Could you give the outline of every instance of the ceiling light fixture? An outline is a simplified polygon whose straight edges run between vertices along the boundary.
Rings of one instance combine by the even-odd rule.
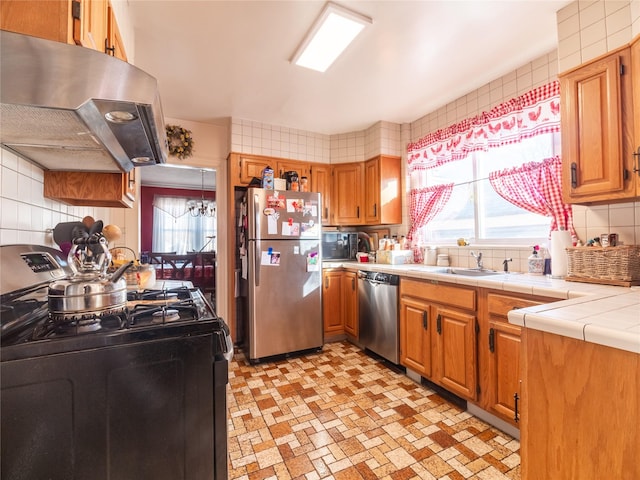
[[[204,195],[204,181],[205,169],[201,170],[202,178],[202,183],[201,200],[202,201],[198,202],[194,200],[187,201],[187,209],[191,216],[196,217],[200,216],[207,217],[216,217],[216,206],[214,201],[209,201],[205,200]]]
[[[372,23],[372,19],[331,2],[328,2],[298,48],[291,61],[297,65],[321,72],[325,72],[336,59],[366,26]]]

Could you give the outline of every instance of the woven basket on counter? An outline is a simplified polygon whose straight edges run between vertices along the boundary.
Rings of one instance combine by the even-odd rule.
[[[581,282],[625,286],[640,285],[640,245],[625,245],[613,247],[576,247],[566,248],[568,260],[568,273],[564,280]]]

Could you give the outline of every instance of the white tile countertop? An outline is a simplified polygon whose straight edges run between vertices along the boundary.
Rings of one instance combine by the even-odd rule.
[[[447,269],[443,267],[435,267],[418,264],[396,265],[369,263],[343,262],[323,262],[323,268],[342,267],[351,270],[379,271],[409,277],[440,281],[456,284],[502,290],[506,291],[551,297],[566,300],[512,311],[508,315],[509,322],[516,325],[557,334],[640,354],[640,287],[622,287],[566,281],[543,276],[518,273],[508,273],[488,276],[474,277],[445,273]]]

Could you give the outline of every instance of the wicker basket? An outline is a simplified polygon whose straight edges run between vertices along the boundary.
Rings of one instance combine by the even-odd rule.
[[[568,274],[564,280],[625,286],[640,285],[640,245],[611,247],[576,247],[566,248],[568,259]]]

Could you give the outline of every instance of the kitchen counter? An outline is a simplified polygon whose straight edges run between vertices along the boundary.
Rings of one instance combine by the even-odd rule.
[[[640,287],[621,287],[566,281],[543,276],[515,273],[478,277],[471,277],[444,273],[445,267],[434,267],[417,264],[397,265],[349,262],[324,262],[323,268],[344,268],[350,270],[380,271],[408,277],[536,295],[562,299],[562,301],[511,311],[508,315],[509,322],[523,327],[557,334],[593,343],[607,346],[640,354]]]

